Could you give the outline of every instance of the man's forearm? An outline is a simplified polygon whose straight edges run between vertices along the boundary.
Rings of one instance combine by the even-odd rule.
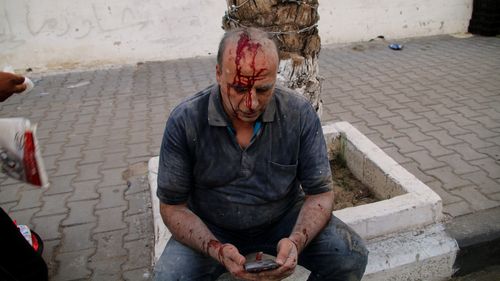
[[[289,237],[297,247],[298,253],[300,253],[317,234],[323,229],[330,219],[333,208],[333,191],[329,192],[306,196],[305,201],[302,207],[293,230]]]
[[[223,246],[216,238],[199,217],[188,209],[185,204],[177,205],[169,205],[160,203],[160,211],[163,221],[176,240],[221,262],[220,254]]]

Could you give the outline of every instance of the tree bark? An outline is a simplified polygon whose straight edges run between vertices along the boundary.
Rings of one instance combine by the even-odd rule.
[[[321,117],[322,108],[320,95],[321,91],[321,78],[318,73],[318,56],[321,47],[321,43],[317,27],[319,16],[317,9],[319,0],[227,0],[228,9],[223,19],[223,29],[228,30],[238,27],[256,27],[271,33],[275,37],[280,53],[280,63],[278,72],[278,81],[282,84],[297,91],[308,99]]]

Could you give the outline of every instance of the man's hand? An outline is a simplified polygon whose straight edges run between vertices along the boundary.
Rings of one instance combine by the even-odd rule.
[[[4,72],[0,72],[0,102],[3,102],[13,94],[22,92],[26,89],[26,85],[24,84],[25,78],[22,76],[10,73]]]
[[[224,244],[221,244],[217,250],[217,260],[223,265],[224,265],[230,274],[238,278],[245,279],[244,276],[246,272],[244,268],[244,265],[246,261],[245,257],[240,254],[238,250],[234,245],[228,243]],[[248,280],[253,280],[252,278]]]
[[[278,249],[277,247],[278,254],[276,260],[276,262],[281,265],[277,269],[259,272],[260,273],[249,273],[243,268],[244,260],[240,267],[235,267],[234,271],[226,265],[226,267],[231,274],[237,278],[245,280],[254,281],[264,281],[281,280],[293,274],[297,264],[298,256],[297,250],[296,246],[293,241],[288,238],[283,238],[278,244]]]

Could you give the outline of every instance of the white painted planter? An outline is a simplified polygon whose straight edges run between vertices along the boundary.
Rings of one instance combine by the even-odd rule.
[[[442,215],[442,202],[440,197],[428,187],[391,158],[365,136],[346,121],[324,125],[323,129],[330,156],[336,151],[341,154],[352,173],[375,193],[377,197],[386,199],[373,203],[335,211],[332,213],[350,226],[367,241],[367,246],[370,251],[368,264],[363,280],[444,280],[452,274],[452,267],[458,248],[456,241],[448,236],[441,225]],[[159,202],[156,196],[157,182],[158,156],[149,160],[149,178],[152,196],[155,234],[155,261],[159,258],[168,240],[171,236],[162,221],[159,212]]]
[[[377,146],[350,124],[346,122],[339,122],[323,126],[325,136],[331,157],[333,157],[333,147],[340,147],[340,153],[346,161],[347,165],[356,178],[363,182],[379,198],[388,198],[374,203],[334,211],[334,215],[355,229],[363,238],[368,239],[393,233],[437,223],[442,219],[442,202],[440,197],[426,185],[396,162]]]

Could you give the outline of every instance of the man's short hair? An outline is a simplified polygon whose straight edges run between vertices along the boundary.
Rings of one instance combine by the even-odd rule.
[[[269,33],[257,28],[249,27],[241,27],[226,31],[223,36],[219,44],[217,56],[217,64],[222,65],[223,56],[227,43],[228,39],[236,38],[239,34],[243,33],[247,35],[251,40],[260,39],[267,39],[271,41],[274,46],[279,58],[279,49],[277,44],[273,36]]]

